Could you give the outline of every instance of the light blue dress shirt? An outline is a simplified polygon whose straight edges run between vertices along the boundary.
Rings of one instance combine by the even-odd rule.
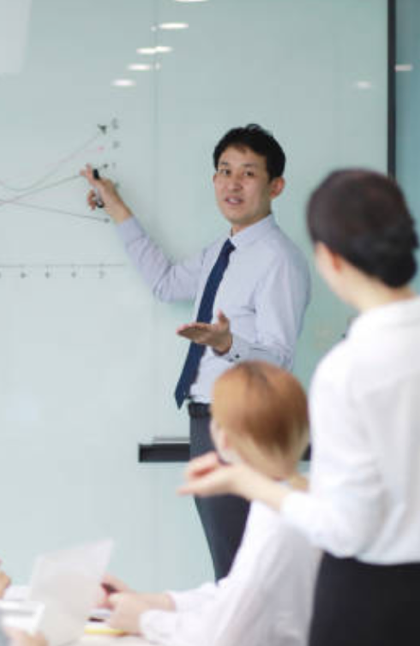
[[[301,251],[279,227],[273,216],[269,215],[255,224],[230,237],[235,247],[215,298],[213,313],[213,322],[217,317],[217,313],[220,309],[230,321],[233,342],[230,351],[223,355],[216,354],[211,348],[207,348],[201,361],[197,378],[190,390],[193,401],[207,403],[211,401],[211,389],[217,377],[236,362],[247,360],[264,360],[292,370],[296,343],[302,327],[304,314],[310,298],[310,276],[306,261]],[[203,291],[208,277],[226,238],[221,238],[191,258],[178,263],[172,263],[146,233],[136,218],[132,217],[120,224],[118,230],[129,255],[156,297],[163,301],[194,300],[194,311],[192,320],[196,318]]]

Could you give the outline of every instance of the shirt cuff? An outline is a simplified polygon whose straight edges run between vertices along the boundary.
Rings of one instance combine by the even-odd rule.
[[[183,612],[193,610],[198,607],[202,607],[209,601],[213,600],[217,592],[220,583],[223,579],[216,584],[209,581],[194,589],[185,591],[165,591],[165,594],[169,595],[174,603],[177,612]]]
[[[217,355],[230,362],[234,363],[246,360],[249,352],[249,342],[234,334],[232,334],[232,343],[230,348],[228,352],[222,355]]]
[[[187,592],[182,592],[168,591],[168,590],[164,593],[170,596],[175,605],[176,611],[180,611],[187,610],[191,607],[191,595]]]

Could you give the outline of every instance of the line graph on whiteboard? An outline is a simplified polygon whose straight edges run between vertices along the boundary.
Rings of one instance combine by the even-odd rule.
[[[38,238],[43,241],[51,237],[51,228],[55,227],[54,239],[61,238],[56,226],[66,226],[61,230],[64,238],[70,239],[76,222],[84,225],[83,236],[98,236],[97,229],[109,224],[110,218],[105,212],[97,211],[91,212],[86,202],[80,200],[80,191],[86,192],[85,180],[79,173],[88,158],[101,171],[110,172],[117,168],[117,152],[121,144],[119,136],[120,122],[114,117],[107,122],[94,125],[90,134],[76,145],[57,158],[25,170],[25,174],[6,177],[0,170],[0,228],[11,227],[20,217],[20,227],[35,239],[34,231],[39,229],[42,220],[43,233]],[[101,260],[97,262],[66,259],[63,263],[54,253],[52,257],[35,258],[30,254],[30,260],[19,257],[19,252],[15,250],[12,260],[9,253],[0,248],[0,278],[7,272],[17,273],[22,278],[26,278],[33,272],[42,272],[47,279],[59,272],[69,272],[74,279],[82,271],[97,272],[98,277],[103,278],[107,271],[124,267],[124,263]],[[86,227],[95,227],[95,232],[86,233]],[[77,185],[76,207],[73,197]],[[31,151],[27,158],[34,159],[34,152]],[[14,232],[11,239],[19,236]]]

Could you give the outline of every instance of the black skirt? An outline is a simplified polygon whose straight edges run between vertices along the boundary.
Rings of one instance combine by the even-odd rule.
[[[377,565],[367,564],[352,558],[337,558],[325,553],[321,562],[316,585],[314,605],[309,642],[309,646],[414,646],[420,643],[420,563],[392,565]]]

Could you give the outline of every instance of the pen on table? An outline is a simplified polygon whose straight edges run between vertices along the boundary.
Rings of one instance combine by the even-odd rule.
[[[97,623],[91,624],[90,622],[86,625],[84,630],[85,634],[98,635],[115,635],[115,636],[127,634],[126,631],[119,629],[113,628],[105,624],[95,624]]]
[[[96,205],[99,209],[104,207],[104,203],[102,199],[98,190],[99,189],[94,189],[95,193],[95,201]],[[100,180],[101,178],[99,172],[97,168],[94,168],[92,172],[93,172],[93,176],[95,180]]]

